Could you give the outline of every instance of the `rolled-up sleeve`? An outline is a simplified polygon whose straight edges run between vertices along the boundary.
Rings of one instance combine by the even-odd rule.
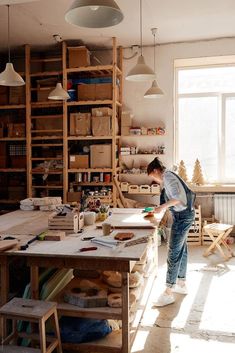
[[[181,205],[176,206],[176,209],[180,208],[180,209],[184,208],[187,204],[187,198],[186,193],[179,179],[172,173],[168,171],[167,170],[164,174],[164,185],[167,197],[169,200],[172,199],[179,200],[181,203]]]

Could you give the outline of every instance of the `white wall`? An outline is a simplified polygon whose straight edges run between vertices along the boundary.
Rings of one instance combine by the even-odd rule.
[[[157,78],[159,85],[164,92],[164,97],[155,100],[143,98],[145,91],[150,87],[151,83],[135,83],[124,80],[124,93],[123,95],[124,107],[132,110],[135,116],[135,121],[137,125],[148,126],[154,126],[164,124],[167,132],[165,137],[161,137],[161,141],[165,141],[166,151],[165,161],[168,167],[171,167],[173,163],[174,153],[174,78],[174,59],[212,56],[229,55],[235,54],[235,38],[230,39],[221,39],[217,40],[188,43],[161,45],[156,48],[156,54]],[[144,48],[144,55],[147,64],[153,67],[153,48]],[[136,63],[136,58],[129,60],[124,60],[124,77],[127,73]],[[142,139],[139,144],[158,144],[159,139],[157,137],[150,141],[148,137]],[[131,56],[131,51],[127,48],[124,52],[124,56]]]

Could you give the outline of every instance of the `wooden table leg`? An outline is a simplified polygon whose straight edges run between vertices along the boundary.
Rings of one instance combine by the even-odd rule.
[[[0,294],[1,306],[7,303],[9,295],[9,265],[8,258],[7,256],[3,256],[1,259],[1,287]],[[0,327],[1,325],[0,329],[1,335],[2,337],[6,337],[7,330],[6,329],[6,319],[4,318],[1,320]]]
[[[34,299],[39,299],[39,270],[38,266],[31,266],[30,269],[30,274],[31,292],[31,298]]]
[[[122,353],[129,353],[130,351],[130,337],[129,318],[129,273],[125,272],[122,272]]]

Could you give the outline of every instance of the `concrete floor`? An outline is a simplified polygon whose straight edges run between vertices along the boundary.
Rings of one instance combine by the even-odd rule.
[[[140,326],[132,348],[133,353],[213,353],[235,353],[235,257],[226,262],[216,253],[206,258],[202,256],[203,252],[206,247],[199,247],[191,246],[189,249],[189,258],[187,282],[189,293],[187,296],[176,294],[176,302],[168,306],[161,308],[153,307],[152,303],[164,289],[165,276],[166,270],[166,245],[159,246],[159,269],[158,276],[152,289],[145,314],[142,318]],[[235,252],[235,244],[233,248]]]

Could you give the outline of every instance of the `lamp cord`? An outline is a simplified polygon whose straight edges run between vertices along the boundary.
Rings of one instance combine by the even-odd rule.
[[[142,55],[142,38],[143,40],[142,36],[143,38],[142,27],[142,0],[140,0],[140,35],[141,43],[140,47],[141,51],[141,57]]]
[[[8,11],[8,60],[9,64],[11,62],[10,49],[10,5],[7,5]]]
[[[154,72],[156,72],[156,56],[155,52],[156,48],[155,50],[156,42],[156,35],[154,32]]]

